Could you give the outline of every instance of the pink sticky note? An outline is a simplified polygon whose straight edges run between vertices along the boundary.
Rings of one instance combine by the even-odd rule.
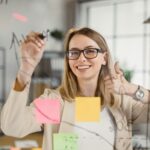
[[[35,107],[35,111],[36,117],[38,122],[43,123],[49,123],[56,124],[60,123],[60,101],[56,99],[38,99],[34,100]]]

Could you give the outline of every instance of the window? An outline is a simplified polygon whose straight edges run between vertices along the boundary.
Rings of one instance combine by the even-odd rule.
[[[150,24],[143,24],[143,21],[149,17],[150,17],[150,0],[116,0],[114,1],[101,1],[93,2],[81,3],[80,10],[80,17],[78,21],[80,26],[88,26],[100,32],[106,39],[114,59],[119,61],[122,68],[125,69],[133,70],[134,72],[132,79],[132,82],[142,85],[150,89]]]

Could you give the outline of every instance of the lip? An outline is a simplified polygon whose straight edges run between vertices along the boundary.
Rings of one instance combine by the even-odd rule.
[[[90,65],[79,65],[75,67],[79,70],[83,70],[88,69],[92,66]]]

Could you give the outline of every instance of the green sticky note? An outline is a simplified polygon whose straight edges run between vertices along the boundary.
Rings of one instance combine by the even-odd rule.
[[[56,134],[53,134],[53,146],[54,148],[52,149],[57,150],[78,150],[77,148],[77,144],[78,136],[76,134],[70,133],[60,133]]]

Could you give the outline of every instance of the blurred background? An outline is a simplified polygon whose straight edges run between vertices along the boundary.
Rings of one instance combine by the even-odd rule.
[[[41,61],[33,75],[33,80],[32,80],[29,103],[36,97],[43,93],[44,87],[50,87],[55,88],[60,84],[63,71],[63,37],[67,30],[72,27],[81,27],[88,26],[100,32],[105,38],[107,42],[114,60],[115,61],[119,61],[121,67],[124,71],[127,79],[132,82],[143,86],[146,88],[150,89],[150,0],[29,0],[0,0],[0,111],[5,101],[11,88],[19,67],[20,56],[19,53],[19,44],[30,31],[34,31],[43,32],[46,36],[47,43],[44,55]],[[150,127],[146,124],[142,124],[134,127],[133,134],[138,139],[140,137],[150,136]],[[2,136],[0,138],[0,145],[6,145],[13,144],[14,139],[12,138],[7,139],[1,132]],[[146,143],[146,140],[140,140],[143,145]],[[132,141],[136,143],[136,139]]]

